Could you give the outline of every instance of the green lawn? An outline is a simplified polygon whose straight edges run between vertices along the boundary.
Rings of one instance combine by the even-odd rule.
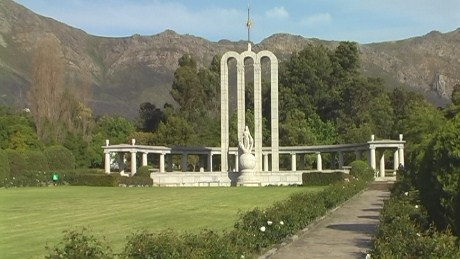
[[[0,258],[42,258],[47,251],[43,248],[47,245],[53,247],[62,240],[64,230],[86,227],[98,237],[104,236],[115,252],[119,252],[125,244],[126,236],[139,230],[159,231],[169,228],[181,231],[196,231],[206,228],[220,230],[232,227],[237,217],[238,211],[245,211],[255,207],[268,207],[276,201],[284,200],[292,193],[302,191],[319,191],[322,187],[275,187],[253,188],[248,187],[228,188],[213,187],[209,188],[123,188],[101,187],[78,187],[58,186],[60,187],[22,188],[0,189]]]

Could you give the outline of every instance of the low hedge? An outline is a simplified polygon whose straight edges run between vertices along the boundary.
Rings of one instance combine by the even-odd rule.
[[[18,176],[10,176],[1,180],[0,181],[0,187],[7,187],[5,188],[14,187],[30,187],[47,186],[52,184],[52,176],[53,172],[47,171],[49,172],[39,171],[24,171]],[[62,183],[62,179],[60,179],[58,183]]]
[[[53,184],[52,179],[53,173],[58,173],[59,177],[58,184],[66,184],[78,186],[110,186],[117,187],[121,185],[128,186],[153,186],[153,180],[149,177],[138,176],[136,177],[125,177],[118,174],[114,174],[108,175],[103,172],[103,170],[97,169],[74,169],[72,170],[40,171],[31,171],[33,170],[24,171],[20,176],[11,176],[0,179],[0,187],[8,187],[45,186]]]
[[[346,178],[348,178],[348,177],[345,173],[341,172],[333,172],[329,173],[317,172],[311,172],[307,173],[303,173],[302,176],[302,184],[305,186],[323,186],[333,184],[342,181]]]

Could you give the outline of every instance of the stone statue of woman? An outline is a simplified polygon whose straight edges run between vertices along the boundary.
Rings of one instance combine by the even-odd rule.
[[[244,154],[246,153],[250,153],[252,152],[253,144],[253,139],[250,133],[248,126],[246,126],[242,136],[239,142],[239,146],[241,150],[242,150]]]
[[[253,139],[250,133],[248,126],[246,126],[242,136],[241,137],[239,143],[239,147],[243,154],[240,156],[239,160],[240,168],[239,168],[241,173],[253,173],[255,166],[256,161],[255,160],[255,156],[250,152],[252,152],[253,144]]]

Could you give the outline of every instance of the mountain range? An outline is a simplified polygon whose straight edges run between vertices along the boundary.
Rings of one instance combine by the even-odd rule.
[[[226,39],[215,42],[191,35],[181,35],[169,30],[150,36],[135,35],[121,38],[98,37],[50,18],[38,15],[12,0],[0,0],[0,103],[20,107],[27,107],[27,92],[31,84],[33,59],[37,43],[42,37],[53,37],[60,42],[65,61],[67,78],[81,78],[89,74],[93,92],[88,102],[96,115],[116,114],[132,118],[136,117],[141,103],[150,102],[161,108],[166,103],[175,104],[170,94],[174,72],[178,65],[178,59],[185,54],[191,54],[201,66],[208,66],[214,55],[224,53],[230,50],[241,52],[247,49],[247,41],[233,42]],[[421,92],[435,105],[442,106],[448,103],[453,87],[460,82],[460,28],[447,34],[434,31],[422,36],[396,41],[367,44],[358,44],[363,73],[368,76],[383,78],[388,89],[401,86]],[[299,51],[308,44],[322,44],[333,49],[339,42],[279,33],[271,36],[252,46],[254,51],[270,50],[281,60],[287,60],[292,53]],[[78,91],[78,83],[71,86]]]

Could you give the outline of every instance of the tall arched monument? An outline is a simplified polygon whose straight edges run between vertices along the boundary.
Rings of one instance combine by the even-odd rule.
[[[245,114],[245,60],[252,59],[254,70],[254,150],[256,161],[255,172],[260,172],[263,170],[262,165],[262,109],[262,75],[261,60],[267,57],[270,61],[271,114],[271,167],[272,171],[279,171],[279,148],[278,107],[278,61],[276,57],[272,52],[264,50],[256,53],[251,50],[251,44],[248,42],[248,50],[241,53],[233,51],[226,52],[221,59],[221,156],[221,168],[222,172],[227,172],[229,168],[228,164],[229,144],[229,89],[228,62],[232,59],[236,60],[237,80],[237,95],[238,137],[242,136],[246,125]],[[265,172],[269,169],[264,168]]]

